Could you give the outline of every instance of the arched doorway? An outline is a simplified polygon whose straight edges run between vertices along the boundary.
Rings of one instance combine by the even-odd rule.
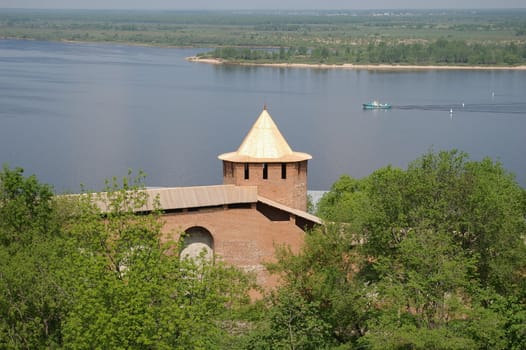
[[[206,261],[211,262],[213,258],[214,248],[214,244],[213,237],[210,232],[206,229],[198,226],[194,226],[186,230],[184,235],[183,248],[180,256],[183,258],[187,258],[196,259],[202,255]]]

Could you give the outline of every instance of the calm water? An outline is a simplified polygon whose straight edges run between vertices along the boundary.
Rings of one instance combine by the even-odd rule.
[[[79,190],[81,183],[92,189],[101,189],[106,178],[125,176],[128,168],[146,171],[148,186],[179,186],[221,184],[222,169],[217,154],[236,150],[265,103],[274,119],[294,150],[313,154],[309,167],[309,188],[314,190],[327,189],[343,172],[359,178],[389,164],[402,167],[432,148],[436,150],[457,148],[467,152],[476,160],[489,156],[502,162],[507,169],[515,173],[522,185],[526,184],[526,71],[452,71],[397,72],[218,66],[185,62],[184,58],[202,50],[133,47],[97,44],[75,44],[2,40],[0,44],[0,163],[23,167],[28,174],[36,174],[41,181],[53,185],[58,192]],[[362,111],[361,103],[377,98],[394,106],[390,111]]]

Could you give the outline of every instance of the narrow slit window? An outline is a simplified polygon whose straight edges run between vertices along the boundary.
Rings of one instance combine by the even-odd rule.
[[[244,179],[247,180],[249,179],[249,165],[250,164],[246,163],[244,165]]]
[[[267,163],[263,163],[263,179],[268,179],[268,165]]]
[[[287,165],[284,163],[282,163],[281,166],[281,177],[282,179],[286,179],[287,175]]]

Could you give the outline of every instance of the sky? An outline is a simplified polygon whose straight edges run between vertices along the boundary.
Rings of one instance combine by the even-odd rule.
[[[0,8],[22,8],[67,9],[171,9],[175,10],[194,9],[223,10],[236,9],[296,9],[300,10],[319,9],[396,9],[465,8],[526,8],[526,0],[403,0],[282,0],[0,0]]]

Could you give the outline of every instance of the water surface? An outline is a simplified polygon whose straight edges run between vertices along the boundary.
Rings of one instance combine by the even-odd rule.
[[[141,47],[98,44],[79,44],[8,40],[0,40],[0,163],[24,167],[28,174],[36,174],[41,181],[53,185],[58,192],[79,190],[81,183],[92,189],[101,189],[105,179],[124,176],[129,169],[143,169],[147,174],[147,184],[151,186],[182,186],[221,184],[222,166],[216,155],[236,149],[265,104],[292,148],[314,155],[309,164],[309,189],[327,189],[344,172],[358,179],[387,164],[402,167],[432,148],[438,150],[455,148],[468,152],[473,159],[479,160],[486,156],[500,160],[507,169],[515,173],[521,184],[526,185],[526,71],[403,71],[399,72],[355,70],[219,66],[187,62],[183,59],[203,50]],[[394,105],[387,111],[363,111],[360,104],[376,98]]]

